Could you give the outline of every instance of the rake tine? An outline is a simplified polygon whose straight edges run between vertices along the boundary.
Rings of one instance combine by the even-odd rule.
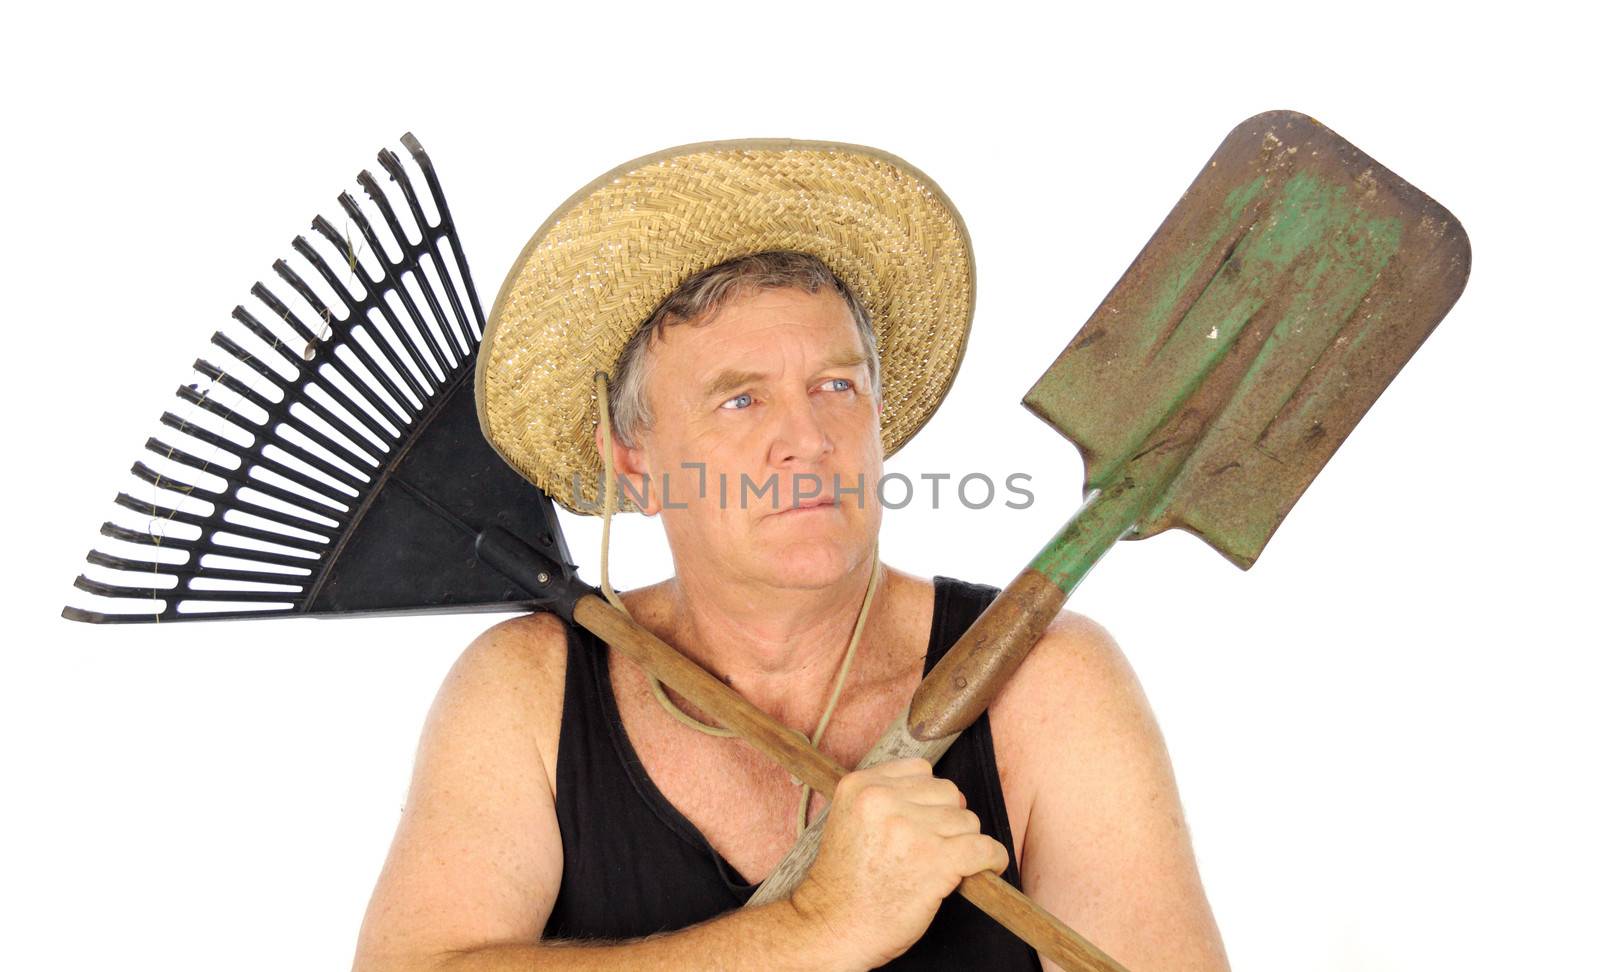
[[[268,468],[284,478],[318,492],[328,492],[328,484],[315,480],[290,465],[283,464],[273,457],[263,456],[247,456],[238,469],[219,472],[218,468],[207,467],[202,471],[212,473],[240,486],[251,483],[248,467],[255,465]],[[156,438],[151,438],[144,443],[144,447],[158,456],[197,468],[189,459],[195,458],[180,449],[174,449]],[[162,415],[162,424],[175,428],[186,435],[192,435],[205,441],[205,437],[196,433],[206,431],[191,424],[181,428],[182,420],[168,412]],[[363,486],[352,486],[351,490],[360,494]],[[293,446],[294,443],[281,443],[285,446]],[[168,416],[175,421],[168,423]]]
[[[295,522],[305,522],[311,532],[342,529],[347,517],[335,511],[323,513],[306,509],[308,502],[305,497],[282,490],[267,483],[251,479],[244,485],[309,514],[324,515],[336,522],[333,527],[307,519],[302,519],[253,502],[238,495],[237,488],[231,500],[231,508],[267,518],[288,517]],[[188,496],[195,496],[217,507],[224,506],[225,494],[214,492],[164,476],[137,460],[130,470],[136,477],[158,488]]]
[[[374,311],[379,314],[395,337],[386,339],[393,347],[398,357],[411,367],[420,381],[427,386],[427,395],[418,395],[425,403],[437,390],[435,367],[441,376],[450,370],[424,354],[409,332],[394,315],[384,295],[388,278],[381,278],[370,283],[364,297],[358,301],[351,295],[321,254],[302,237],[297,236],[293,245],[317,270],[353,312],[366,311],[363,315],[369,322]],[[349,252],[349,243],[320,215],[313,220],[313,227],[341,252]]]
[[[239,488],[248,487],[280,501],[297,507],[306,508],[311,512],[328,517],[337,521],[340,527],[344,526],[350,518],[350,511],[339,507],[334,500],[320,496],[308,496],[287,490],[253,476],[241,478],[235,485]],[[236,508],[242,508],[241,501],[235,500],[232,505]]]
[[[181,601],[267,602],[272,603],[295,601],[293,595],[288,592],[266,592],[262,591],[189,589],[176,586],[169,588],[141,588],[98,581],[81,574],[74,581],[74,587],[100,597],[148,600]],[[292,609],[293,603],[287,603],[287,609]]]
[[[309,553],[303,557],[235,545],[214,537],[211,543],[204,545],[197,542],[174,538],[157,538],[143,532],[129,529],[107,521],[101,528],[101,534],[111,539],[162,549],[170,549],[193,554],[215,554],[289,567],[312,568],[316,563],[316,555]],[[225,524],[225,532],[235,532],[232,524]]]
[[[196,371],[245,397],[269,414],[269,425],[275,416],[281,421],[293,425],[304,433],[313,429],[289,408],[269,401],[204,359],[197,359],[193,366]],[[321,418],[359,448],[364,442],[359,430],[308,397],[307,401],[297,403]],[[344,479],[348,474],[332,471],[337,467],[329,467],[329,474]],[[348,483],[354,490],[359,488],[359,483]],[[378,463],[370,463],[375,469]]]
[[[372,300],[375,305],[384,309],[394,328],[399,326],[388,312],[388,302],[382,297],[392,290],[408,316],[415,330],[422,338],[440,380],[447,378],[457,365],[456,357],[441,345],[427,319],[420,312],[401,278],[401,273],[414,264],[414,256],[408,248],[402,248],[400,261],[391,263],[385,254],[383,246],[366,216],[348,192],[342,192],[338,198],[340,205],[354,222],[371,251],[375,253],[384,270],[384,276],[374,285],[377,292]],[[336,246],[348,246],[327,220],[319,215],[313,220],[313,227]]]
[[[350,296],[332,269],[302,236],[296,236],[291,245],[317,272],[324,279],[351,311],[349,316],[339,321],[345,325],[346,330],[353,330],[358,323],[364,325],[374,336],[373,343],[410,388],[417,401],[422,404],[430,399],[435,389],[433,383],[423,374],[426,370],[422,363],[408,354],[409,349],[403,344],[383,333],[369,314],[371,310],[383,310],[377,306],[368,307],[368,314],[357,316],[364,305]],[[317,312],[332,324],[335,320],[329,308],[317,305]],[[303,278],[296,276],[295,280],[304,286]],[[386,323],[389,319],[388,314],[382,314]]]
[[[210,518],[193,513],[162,506],[149,501],[136,498],[126,493],[119,493],[114,503],[145,516],[202,528],[209,522]]]
[[[221,330],[212,333],[211,343],[226,353],[240,364],[249,368],[280,391],[286,394],[285,379],[281,376],[267,363],[233,340]],[[291,382],[299,378],[299,369],[296,368],[294,376],[287,380]]]
[[[223,521],[217,528],[248,538],[279,545],[303,552],[310,558],[320,557],[321,551],[301,545],[311,545],[324,548],[328,545],[325,539],[320,542],[262,529],[230,521]]]
[[[231,314],[232,318],[243,326],[262,342],[268,351],[275,355],[291,376],[286,379],[275,379],[291,382],[297,381],[302,373],[303,356],[294,358],[282,352],[285,346],[282,338],[261,322],[241,305],[236,305]],[[291,313],[258,283],[252,289],[252,293],[260,299],[293,329],[298,330],[300,326]]]
[[[291,613],[293,608],[262,609],[243,611],[218,611],[201,614],[184,614],[169,606],[166,610],[150,614],[133,612],[122,614],[98,612],[68,606],[63,609],[62,615],[66,620],[102,624],[122,624],[201,619],[211,621],[246,619],[277,616]]]
[[[214,505],[220,504],[224,498],[224,494],[163,475],[140,461],[136,461],[131,468],[132,475],[156,487],[187,496],[195,496]]]
[[[348,321],[332,319],[331,315],[328,319],[332,338],[338,339],[342,347],[354,355],[372,377],[371,382],[341,373],[354,387],[367,388],[374,382],[392,398],[392,403],[385,401],[385,407],[393,413],[397,410],[405,415],[395,424],[402,429],[408,428],[414,419],[409,396],[393,383],[387,372],[372,356],[362,343],[354,338],[353,325]],[[304,326],[286,305],[261,284],[251,292],[270,306],[294,327],[297,332],[304,330]],[[304,296],[309,293],[308,301],[319,314],[326,311],[321,302],[286,264],[279,260],[274,263],[274,268]],[[308,338],[307,347],[319,346],[323,343],[322,339],[313,335]],[[325,362],[337,360],[337,354],[320,355]],[[374,341],[374,345],[382,349],[382,342]]]
[[[139,588],[121,585],[115,585],[95,580],[80,573],[73,581],[73,587],[101,597],[118,598],[134,598],[144,600],[171,600],[179,591],[177,586],[169,588]]]
[[[235,494],[240,487],[248,487],[279,500],[298,507],[304,507],[313,502],[326,506],[327,510],[318,512],[338,521],[342,525],[348,518],[348,511],[336,507],[332,500],[321,496],[311,497],[289,491],[248,475],[242,470],[235,472],[228,470],[204,470],[225,479],[233,488]],[[198,495],[218,505],[224,505],[227,494],[223,492],[214,492],[195,485],[166,477],[140,462],[136,462],[133,470],[136,475],[158,487],[188,495]],[[154,454],[166,456],[164,444],[161,449],[151,448],[150,442],[160,442],[151,438],[145,445]],[[242,501],[234,500],[235,507]]]
[[[369,441],[375,441],[384,452],[390,452],[398,446],[399,441],[386,425],[379,424],[378,418],[362,410],[362,405],[347,394],[334,383],[325,381],[318,381],[313,384],[308,382],[308,387],[315,387],[332,399],[349,413],[353,420],[347,420],[345,424],[355,427],[368,435]],[[315,401],[312,396],[308,395],[304,397],[308,401]]]
[[[472,307],[475,326],[471,332],[473,341],[480,339],[484,326],[484,316],[472,278],[458,239],[447,201],[438,182],[430,158],[417,139],[409,132],[400,138],[420,170],[441,219],[435,232],[424,230],[423,235],[438,267],[440,276],[458,320],[465,321],[457,289],[451,280],[448,268],[437,247],[437,240],[441,236],[449,239],[455,266]],[[396,155],[385,148],[379,155],[380,164],[399,185],[420,227],[428,226],[422,213],[413,184]]]
[[[458,364],[471,353],[463,322],[451,318],[440,305],[434,289],[420,263],[419,256],[429,245],[427,233],[423,233],[422,242],[415,246],[408,243],[404,228],[399,222],[387,197],[378,186],[370,172],[363,170],[356,179],[377,208],[392,236],[401,242],[402,259],[397,265],[396,278],[400,280],[406,270],[410,272],[442,334],[447,335]],[[347,212],[362,213],[364,222],[364,213],[350,193],[341,193],[339,200]],[[409,305],[409,294],[402,285],[400,292]]]
[[[374,460],[351,451],[300,419],[291,412],[286,411],[282,416],[277,416],[278,424],[287,425],[355,467],[376,469],[380,466]],[[178,385],[178,396],[239,427],[272,430],[275,417],[270,413],[264,425],[252,422],[205,393],[199,392],[191,385]],[[277,436],[278,443],[283,444],[283,436]]]
[[[247,485],[256,488],[271,486],[251,477],[244,466],[237,470],[229,470],[225,468],[207,468],[203,461],[181,450],[176,449],[158,439],[152,437],[145,442],[145,448],[154,454],[189,467],[218,476],[235,488]],[[304,476],[296,474],[292,477],[296,482],[317,494],[314,499],[332,508],[334,504],[333,497],[323,498],[322,492],[326,487],[309,480]]]
[[[171,519],[197,526],[204,526],[211,518],[161,506],[152,502],[133,497],[126,493],[119,493],[114,502],[143,515]],[[297,528],[319,536],[332,532],[329,526],[283,512],[236,500],[235,509],[239,512],[246,512],[287,527]]]
[[[373,413],[397,429],[404,429],[409,423],[409,419],[393,407],[381,396],[357,393],[361,395],[361,405],[352,399],[335,382],[325,381],[318,385],[354,414],[361,415]],[[324,355],[314,371],[325,378],[324,368],[343,379],[352,389],[365,389],[368,383],[356,377],[338,357],[338,355]],[[234,316],[260,339],[270,343],[276,340],[269,330],[241,307],[235,307]],[[391,448],[396,440],[388,431],[381,428],[374,431]],[[303,372],[296,366],[294,382],[300,380]],[[224,335],[220,335],[228,346],[239,347]],[[240,353],[248,355],[241,347]]]
[[[138,574],[148,574],[153,573],[181,579],[190,578],[209,578],[233,581],[278,584],[297,587],[303,590],[309,580],[309,576],[215,567],[202,567],[189,564],[164,564],[157,562],[135,560],[91,550],[85,559],[91,564],[109,569]]]
[[[404,259],[442,330],[449,334],[453,344],[462,358],[470,353],[471,337],[458,303],[450,293],[453,317],[446,315],[418,258],[421,252],[432,253],[447,292],[450,288],[444,266],[439,264],[437,249],[417,207],[411,207],[422,235],[417,245],[410,244],[404,229],[398,219],[388,198],[369,171],[363,169],[356,179],[375,205],[395,238],[401,242]],[[353,197],[346,193],[340,199],[347,210],[357,208]]]
[[[185,385],[178,388],[177,394],[181,399],[246,430],[259,430],[264,428],[275,431],[273,414],[268,416],[265,426],[251,422],[192,387]],[[378,468],[378,463],[371,459],[354,453],[290,413],[275,419],[279,425],[288,425],[356,467]],[[304,459],[320,466],[323,461],[309,454],[280,434],[274,434],[274,443]]]
[[[242,463],[243,459],[242,453],[247,452],[250,447],[241,445],[204,427],[189,422],[170,412],[163,412],[159,420],[161,424],[218,449],[224,452],[234,459]]]
[[[377,365],[359,342],[350,339],[347,330],[342,323],[330,322],[332,337],[340,340],[394,399],[393,405],[384,396],[368,395],[376,408],[386,413],[397,429],[407,428],[411,421],[405,396],[388,379],[382,368]],[[321,345],[322,339],[311,333],[287,305],[260,282],[252,287],[251,293],[304,339],[308,348]],[[330,367],[354,389],[369,389],[369,382],[355,375],[336,354],[319,355],[320,367]],[[234,315],[275,348],[282,343],[241,307],[235,309]]]
[[[319,387],[350,413],[351,418],[341,423],[381,443],[385,450],[392,449],[397,442],[383,427],[374,427],[370,422],[361,420],[365,414],[359,405],[342,392],[336,385],[317,383]],[[283,387],[266,366],[220,331],[213,334],[211,342],[237,360],[253,369],[265,379],[273,383],[284,395],[285,400],[291,396],[290,390]],[[324,414],[322,405],[308,395],[305,400],[313,410],[333,424],[332,414]]]
[[[315,540],[269,531],[223,519],[215,521],[217,526],[250,538],[278,544],[297,550],[302,550],[309,556],[315,557],[319,555],[316,550],[306,549],[306,545],[313,547],[326,547],[329,541],[325,536]],[[198,527],[205,524],[190,524]],[[211,518],[207,518],[207,522],[212,522]]]
[[[195,384],[179,385],[175,394],[182,400],[214,415],[242,431],[255,435],[259,434],[270,422],[270,414],[265,422],[258,422],[245,416],[218,402],[205,391],[201,391]]]
[[[161,424],[206,443],[225,450],[240,450],[237,445],[203,427],[192,424],[169,412],[164,412],[160,419]],[[308,463],[316,463],[316,467],[358,492],[364,484],[348,480],[347,474],[310,453],[302,455],[295,444],[281,439],[274,439],[273,444],[288,451],[294,450],[296,457]],[[274,472],[288,477],[299,473],[264,453],[250,456],[250,463],[265,466]]]
[[[235,378],[204,359],[196,359],[192,366],[194,370],[231,391],[270,414],[276,410],[277,404],[264,396],[247,384]]]
[[[296,336],[309,345],[320,344],[322,339],[302,322],[263,282],[257,281],[252,287],[250,292],[265,304],[276,316],[290,327]],[[283,346],[282,339],[268,331],[261,336],[276,350]],[[319,314],[326,309],[314,294],[307,300]],[[280,274],[287,273],[292,286],[299,278],[286,268]],[[283,261],[277,260],[273,264],[275,271]],[[302,290],[295,288],[304,295],[309,288]],[[300,281],[300,287],[304,289],[304,284]]]
[[[157,548],[174,550],[193,554],[197,548],[194,542],[178,538],[158,537],[146,532],[135,530],[107,521],[101,525],[100,531],[101,535],[111,539]]]

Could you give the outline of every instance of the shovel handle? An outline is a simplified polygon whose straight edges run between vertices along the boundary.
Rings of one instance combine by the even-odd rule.
[[[830,797],[846,769],[815,749],[804,736],[778,722],[598,596],[590,593],[574,602],[573,619],[645,669],[817,791]],[[1063,969],[1085,972],[1126,972],[1120,966],[996,874],[988,871],[964,879],[958,889],[967,899]]]
[[[1067,593],[1044,574],[1030,567],[1023,570],[956,642],[923,681],[913,696],[907,721],[911,734],[920,740],[931,740],[963,732],[984,712],[1024,658],[1034,648],[1067,599]]]

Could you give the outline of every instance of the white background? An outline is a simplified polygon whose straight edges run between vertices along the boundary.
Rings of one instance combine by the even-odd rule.
[[[400,812],[418,729],[444,671],[489,617],[90,628],[57,617],[112,498],[207,337],[354,175],[410,129],[432,153],[486,305],[527,236],[567,194],[619,161],[685,141],[752,136],[824,138],[882,146],[928,171],[964,211],[977,248],[980,299],[966,363],[945,406],[890,471],[1030,471],[1038,501],[1029,511],[912,507],[885,520],[884,559],[906,570],[1004,584],[1077,505],[1081,465],[1071,447],[1017,401],[1097,304],[1226,133],[1246,116],[1277,107],[1309,112],[1451,209],[1471,233],[1475,267],[1464,297],[1309,490],[1253,571],[1240,573],[1191,536],[1175,533],[1116,549],[1073,601],[1114,632],[1139,673],[1168,741],[1209,896],[1238,970],[1594,968],[1595,874],[1596,638],[1591,627],[1596,341],[1593,69],[1581,69],[1594,26],[1537,4],[1503,5],[1493,17],[1399,5],[1241,4],[1112,13],[978,5],[604,6],[482,11],[395,3],[341,12],[328,5],[50,7],[8,16],[4,71],[5,497],[13,523],[0,676],[0,924],[9,968],[334,969],[348,967],[357,927]],[[615,582],[635,587],[670,571],[656,524],[618,521]],[[596,580],[598,524],[565,519],[575,557]]]

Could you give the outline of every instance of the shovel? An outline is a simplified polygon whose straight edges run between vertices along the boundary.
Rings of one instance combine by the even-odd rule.
[[[1174,527],[1190,530],[1243,570],[1253,564],[1288,512],[1352,429],[1458,298],[1469,274],[1470,252],[1466,233],[1448,211],[1317,121],[1292,111],[1253,116],[1230,133],[1109,295],[1022,400],[1024,405],[1077,445],[1085,465],[1085,502],[950,649],[861,765],[914,756],[936,761],[988,706],[1095,563],[1119,540],[1148,538]],[[755,905],[788,895],[815,857],[824,820],[820,816],[751,900]]]

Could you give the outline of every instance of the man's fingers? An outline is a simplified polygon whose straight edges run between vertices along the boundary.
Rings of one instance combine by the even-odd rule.
[[[941,837],[948,838],[966,835],[976,835],[981,833],[981,821],[973,811],[954,806],[934,806],[908,805],[902,813],[921,827]]]
[[[931,765],[928,760],[918,757],[912,757],[888,761],[876,765],[865,771],[889,778],[903,778],[921,776],[931,776]]]
[[[965,798],[954,783],[945,779],[931,776],[921,780],[907,778],[899,782],[901,797],[909,802],[927,806],[946,806],[964,808],[966,804]]]
[[[968,876],[987,869],[1002,874],[1009,862],[1009,857],[1001,843],[986,835],[980,833],[956,836],[948,838],[958,849],[956,856],[961,873]]]
[[[908,758],[879,764],[864,772],[872,775],[871,782],[893,787],[902,800],[930,806],[966,806],[966,799],[953,782],[932,775],[932,767],[926,759]]]

